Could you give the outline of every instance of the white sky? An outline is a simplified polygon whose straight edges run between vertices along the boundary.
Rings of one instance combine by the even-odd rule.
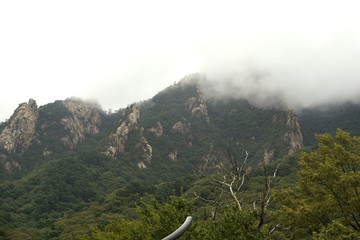
[[[195,72],[205,73],[209,78],[221,81],[225,79],[242,86],[249,86],[247,74],[252,71],[265,72],[265,76],[249,87],[283,92],[290,102],[309,103],[337,99],[350,99],[359,96],[360,84],[360,1],[285,0],[207,1],[136,0],[128,1],[84,1],[70,0],[18,1],[0,1],[0,121],[9,118],[20,102],[27,102],[29,98],[35,99],[39,106],[73,96],[85,99],[97,99],[104,109],[117,109],[137,101],[147,99],[186,75]]]

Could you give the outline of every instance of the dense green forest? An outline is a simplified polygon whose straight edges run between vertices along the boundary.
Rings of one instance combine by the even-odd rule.
[[[187,192],[164,199],[158,200],[149,194],[136,208],[140,218],[133,220],[129,220],[122,218],[111,222],[103,228],[97,227],[91,227],[91,234],[79,236],[76,239],[160,239],[174,231],[189,214],[195,217],[195,224],[183,235],[182,239],[324,239],[360,239],[360,218],[359,214],[360,206],[359,194],[360,186],[360,177],[359,173],[360,161],[360,137],[352,137],[347,133],[339,129],[334,137],[329,134],[317,135],[318,147],[310,152],[301,154],[297,173],[298,179],[292,184],[293,188],[287,188],[284,182],[275,184],[276,176],[282,180],[290,179],[289,175],[275,176],[283,169],[272,166],[265,167],[263,174],[253,173],[247,180],[248,184],[242,185],[245,191],[237,191],[238,186],[237,181],[243,179],[246,173],[241,166],[243,162],[233,155],[231,167],[218,175],[230,177],[228,181],[220,179],[215,175],[208,177],[209,182],[218,186],[215,191],[205,197],[193,196]],[[225,189],[229,187],[235,191],[235,196],[223,197],[221,193],[230,193]],[[283,159],[275,164],[289,164],[288,159]],[[198,182],[193,187],[201,192],[201,188]],[[258,177],[262,177],[262,181],[257,181]],[[239,200],[242,207],[237,204]],[[252,205],[250,201],[254,200]]]
[[[90,233],[91,229],[98,231],[104,231],[120,221],[133,227],[136,235],[136,224],[144,224],[138,219],[143,219],[143,211],[148,208],[153,211],[172,211],[176,220],[170,224],[175,229],[189,214],[195,217],[194,223],[202,220],[205,227],[211,227],[212,213],[218,206],[210,202],[219,198],[219,193],[212,179],[205,175],[189,175],[170,181],[152,184],[133,173],[124,170],[123,174],[109,171],[98,178],[94,170],[101,171],[104,167],[104,160],[93,158],[93,164],[84,164],[86,157],[75,159],[68,158],[51,162],[42,169],[14,183],[8,181],[1,185],[2,226],[7,226],[2,229],[3,239],[49,239],[53,238],[70,239],[85,233]],[[253,201],[259,201],[259,197],[264,189],[264,169],[257,169],[245,175],[246,180],[241,195],[244,200],[244,209],[251,209]],[[281,184],[287,186],[294,181],[294,171],[289,175],[288,169],[297,169],[295,158],[299,154],[295,154],[273,163],[283,162],[277,170],[277,179],[274,186]],[[222,205],[229,206],[219,210],[219,217],[226,213],[232,214],[232,205],[228,197],[224,196]],[[157,219],[165,222],[157,236],[168,233],[171,229],[166,226],[170,223],[163,220]],[[267,171],[272,173],[275,169],[275,165],[267,166]],[[241,218],[243,213],[235,213],[234,218]],[[252,216],[253,212],[246,210],[247,217]],[[174,203],[179,204],[179,200],[184,206],[173,206]],[[154,219],[148,219],[148,225],[152,223]],[[161,210],[164,206],[172,210]],[[108,159],[105,165],[112,162]],[[265,233],[255,233],[261,236]],[[196,197],[195,191],[201,199]]]
[[[327,234],[342,234],[346,236],[356,236],[356,229],[352,229],[335,201],[327,203],[328,198],[333,199],[321,186],[317,187],[323,180],[336,182],[335,177],[343,178],[339,175],[344,167],[350,171],[344,173],[344,179],[340,186],[349,186],[348,192],[340,192],[344,196],[353,195],[346,207],[348,214],[358,211],[358,198],[354,193],[358,191],[360,177],[356,175],[359,165],[360,141],[358,137],[351,138],[348,134],[339,131],[334,139],[329,135],[319,136],[319,148],[313,151],[305,149],[289,156],[279,159],[265,168],[258,168],[248,172],[243,168],[240,177],[244,176],[244,184],[236,196],[242,204],[241,212],[232,198],[219,190],[219,185],[215,180],[229,172],[225,170],[214,175],[190,175],[158,184],[150,184],[139,176],[133,175],[126,170],[123,174],[128,174],[128,180],[117,182],[120,178],[110,171],[101,179],[96,179],[95,169],[105,168],[111,161],[93,153],[91,165],[85,161],[90,158],[84,154],[76,160],[69,158],[52,162],[34,174],[14,183],[7,181],[1,185],[2,227],[1,235],[5,239],[160,239],[175,230],[189,214],[195,218],[193,224],[182,239],[236,239],[240,237],[250,239],[320,238],[326,239]],[[325,223],[319,223],[315,229],[304,212],[298,205],[309,204],[309,211],[319,212],[319,217],[324,219]],[[313,165],[314,161],[326,168],[336,169],[322,180],[318,175],[327,171]],[[234,152],[240,167],[244,156]],[[310,168],[314,173],[314,182],[309,183]],[[310,193],[302,187],[309,185],[314,186]],[[263,202],[268,200],[270,204],[262,210]],[[323,216],[331,206],[331,216]],[[322,202],[326,203],[324,207],[315,210]],[[228,171],[234,171],[234,166],[230,164]],[[289,192],[288,187],[294,188],[296,192]],[[260,218],[265,219],[259,228]],[[353,160],[345,162],[347,157]],[[266,194],[268,182],[270,187]],[[102,193],[98,189],[106,189]],[[328,158],[329,155],[336,159]],[[338,192],[339,186],[335,186]],[[299,157],[301,161],[297,164]]]
[[[197,85],[180,83],[158,93],[151,99],[110,114],[78,100],[57,101],[38,108],[36,123],[30,145],[25,148],[23,135],[14,140],[21,150],[11,151],[0,145],[0,239],[161,239],[180,226],[187,216],[193,216],[193,224],[181,239],[356,239],[359,231],[359,168],[360,151],[359,134],[360,106],[351,103],[323,108],[308,108],[299,113],[299,123],[294,112],[283,109],[265,109],[252,106],[244,99],[229,99],[225,101],[214,101],[203,96]],[[13,118],[0,125],[1,138],[9,137],[2,134],[14,126],[13,133],[22,127],[15,113]],[[118,149],[109,155],[108,149]]]

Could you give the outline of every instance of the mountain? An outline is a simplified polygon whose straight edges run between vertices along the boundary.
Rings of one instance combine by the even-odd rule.
[[[1,158],[2,165],[7,171],[32,169],[52,159],[71,154],[76,154],[76,148],[84,141],[96,135],[98,139],[97,145],[103,154],[112,158],[132,158],[136,166],[140,169],[159,164],[170,165],[182,168],[189,172],[193,172],[197,169],[208,170],[221,167],[222,163],[218,161],[218,157],[226,153],[230,140],[236,148],[246,150],[250,153],[252,164],[259,164],[263,161],[269,162],[276,158],[293,152],[303,146],[301,133],[295,112],[290,110],[268,109],[263,109],[252,106],[245,100],[228,100],[224,102],[213,102],[207,99],[200,89],[198,75],[191,75],[177,84],[166,89],[147,101],[137,104],[133,104],[127,108],[120,110],[121,114],[120,119],[115,119],[102,111],[100,106],[82,101],[74,98],[54,102],[38,108],[35,100],[30,99],[28,103],[20,104],[8,122],[4,123],[0,135],[0,144],[3,153]],[[104,127],[103,122],[108,122],[113,119],[112,123]],[[98,136],[104,136],[101,140]]]
[[[1,125],[0,142],[1,154],[0,161],[7,171],[19,170],[27,172],[32,169],[51,159],[66,155],[76,146],[90,136],[97,134],[102,124],[103,113],[100,107],[92,104],[83,102],[78,99],[73,98],[62,101],[57,101],[38,108],[35,100],[30,99],[28,103],[21,103],[9,120]]]
[[[196,74],[187,76],[179,82],[163,90],[150,99],[139,103],[132,104],[111,114],[104,112],[99,105],[72,98],[57,101],[38,107],[35,100],[20,104],[10,119],[0,125],[0,227],[0,233],[15,239],[65,239],[72,238],[79,233],[72,229],[74,218],[83,221],[82,227],[86,229],[90,221],[105,222],[120,215],[135,217],[133,204],[148,193],[163,197],[172,193],[172,186],[186,190],[196,176],[215,172],[222,169],[226,166],[229,151],[241,154],[243,150],[249,153],[249,170],[264,164],[270,164],[276,160],[289,155],[304,147],[303,136],[307,147],[313,143],[310,136],[321,128],[331,129],[337,124],[330,121],[317,122],[323,112],[309,110],[303,111],[299,122],[295,111],[284,108],[262,108],[251,105],[246,99],[238,99],[216,100],[204,94],[202,87],[205,79]],[[359,126],[357,115],[353,112],[350,127]],[[355,110],[359,113],[357,105],[342,110],[346,112]],[[334,111],[334,119],[342,119],[341,115]]]

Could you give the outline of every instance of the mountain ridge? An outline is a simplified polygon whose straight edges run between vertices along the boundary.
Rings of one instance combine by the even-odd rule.
[[[322,114],[315,115],[311,112],[302,115],[299,121],[295,111],[282,108],[262,108],[254,106],[244,99],[228,99],[221,101],[207,96],[202,90],[196,75],[191,75],[160,92],[148,100],[130,105],[111,114],[107,113],[98,105],[73,98],[57,101],[38,107],[34,100],[20,105],[9,120],[0,126],[0,137],[11,141],[2,141],[0,148],[0,230],[18,238],[43,239],[52,234],[55,240],[73,228],[63,223],[83,214],[91,214],[85,219],[104,220],[114,219],[119,214],[129,217],[136,217],[133,203],[139,203],[140,198],[157,191],[159,197],[168,196],[174,189],[170,186],[176,186],[176,191],[187,190],[191,182],[199,176],[220,171],[227,166],[229,150],[239,156],[245,151],[249,152],[248,169],[254,173],[259,171],[258,166],[275,163],[283,159],[287,161],[281,168],[283,176],[294,170],[299,152],[305,146],[309,146],[309,135],[317,131],[315,123],[321,118]],[[334,129],[333,119],[355,130],[359,123],[360,108],[356,104],[340,111],[343,115],[353,117],[344,120],[335,112],[329,123],[323,119],[321,123],[325,129]],[[7,142],[19,147],[9,151]],[[23,116],[31,116],[33,120],[24,119]],[[89,223],[82,223],[86,229]]]
[[[102,133],[109,136],[102,138],[106,143],[100,144],[107,156],[115,157],[118,153],[142,151],[142,157],[138,157],[137,164],[139,168],[144,168],[150,163],[153,156],[158,150],[154,149],[153,143],[160,149],[164,143],[158,144],[156,139],[166,139],[173,144],[166,154],[161,153],[163,159],[179,159],[178,155],[192,147],[194,141],[200,141],[205,139],[205,133],[223,135],[219,132],[222,127],[217,122],[213,122],[212,118],[217,119],[211,113],[217,115],[221,114],[232,115],[236,118],[240,118],[237,107],[229,108],[227,113],[218,111],[215,103],[207,99],[200,89],[206,79],[203,75],[194,74],[186,77],[177,83],[156,94],[152,99],[131,105],[127,108],[118,110],[117,114],[122,116],[118,119],[113,120],[113,129],[102,129],[103,122],[116,115],[114,114],[106,114],[99,105],[83,101],[77,98],[71,98],[60,100],[38,107],[35,100],[30,99],[28,103],[20,104],[0,134],[0,146],[10,153],[15,151],[20,158],[29,149],[41,148],[42,154],[38,154],[41,161],[62,155],[58,153],[73,151],[79,144],[89,137]],[[272,120],[262,119],[260,124],[270,125],[281,119],[284,123],[284,131],[282,136],[278,136],[278,141],[289,141],[287,153],[291,153],[298,149],[303,147],[301,134],[295,112],[288,110],[263,109],[251,106],[244,100],[227,100],[232,103],[242,101],[241,105],[251,117],[266,118],[266,114],[272,111]],[[269,149],[262,149],[263,153],[257,153],[257,162],[261,161],[262,155],[266,156],[267,162],[274,157],[274,143],[269,143]],[[132,133],[137,135],[137,141],[132,143],[136,148],[130,149],[125,146]],[[212,141],[207,148],[207,153],[197,157],[204,160],[216,143]],[[248,128],[263,128],[257,123],[255,119],[252,123],[247,122]],[[173,141],[177,138],[183,138],[182,147],[173,147],[179,145]],[[16,159],[8,160],[7,166],[13,162],[18,166],[22,165]],[[155,128],[159,128],[155,137],[150,134]],[[26,120],[32,122],[29,126],[21,123]],[[159,119],[154,119],[155,111],[159,113]],[[222,149],[224,153],[224,142],[218,144],[223,145]],[[285,116],[276,116],[283,112]],[[260,136],[252,136],[253,140]],[[236,120],[231,123],[236,126]],[[197,130],[199,135],[193,135]],[[199,129],[205,130],[202,133]],[[223,136],[230,139],[230,136]],[[202,144],[198,142],[198,147]]]
[[[275,129],[288,129],[280,135],[274,132],[272,136],[277,136],[278,144],[266,142],[262,143],[262,154],[253,149],[257,163],[261,157],[265,162],[271,162],[277,157],[292,153],[304,146],[302,132],[306,132],[305,145],[314,144],[313,136],[317,130],[308,126],[307,122],[313,121],[309,114],[319,113],[316,108],[302,110],[299,124],[297,113],[293,110],[286,109],[283,104],[278,108],[258,107],[251,104],[245,99],[234,99],[230,97],[222,101],[205,95],[202,90],[206,84],[207,80],[205,76],[200,74],[191,74],[160,92],[151,99],[134,104],[110,114],[102,110],[100,105],[75,98],[60,100],[38,107],[36,101],[31,98],[28,103],[21,103],[9,120],[3,123],[0,129],[0,147],[4,148],[1,158],[1,164],[9,171],[22,168],[19,161],[6,155],[13,153],[21,158],[30,146],[43,149],[40,157],[45,161],[53,154],[57,157],[59,152],[73,151],[79,144],[88,138],[98,134],[108,136],[103,138],[102,148],[105,155],[114,157],[118,152],[125,152],[125,145],[132,131],[138,131],[137,143],[133,142],[136,149],[143,153],[142,159],[138,158],[137,163],[139,168],[144,168],[150,163],[153,156],[153,151],[158,151],[150,144],[154,137],[159,139],[168,137],[168,130],[176,138],[178,134],[187,139],[185,144],[188,148],[192,146],[194,138],[193,133],[195,123],[206,132],[210,129],[223,138],[233,139],[231,131],[223,127],[221,121],[231,122],[235,132],[246,128],[250,131],[255,132],[262,128],[272,128],[276,121],[283,121],[283,126]],[[241,140],[242,144],[241,148],[249,148],[270,130],[260,130],[264,132],[253,135]],[[161,158],[178,159],[179,149],[173,147]],[[242,121],[243,117],[238,114],[248,114],[245,118],[253,118],[252,122]],[[279,153],[279,148],[286,148],[282,141],[288,142],[287,151]],[[156,112],[162,112],[157,116],[166,120],[154,119]],[[211,142],[207,148],[211,150],[216,143]],[[203,160],[210,151],[202,156],[196,156]],[[223,129],[227,134],[223,135],[219,129]],[[245,130],[241,135],[250,135]],[[224,143],[218,143],[223,148],[225,150]],[[227,112],[219,110],[227,108]],[[226,120],[220,119],[225,116]],[[106,121],[108,125],[103,126]],[[321,128],[319,132],[325,131]],[[237,145],[241,145],[238,140]]]

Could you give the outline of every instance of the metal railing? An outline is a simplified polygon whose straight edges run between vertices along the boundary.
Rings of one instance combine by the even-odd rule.
[[[183,234],[190,226],[192,222],[192,217],[190,216],[188,216],[185,221],[179,228],[169,235],[162,239],[163,240],[172,240],[177,238]]]

